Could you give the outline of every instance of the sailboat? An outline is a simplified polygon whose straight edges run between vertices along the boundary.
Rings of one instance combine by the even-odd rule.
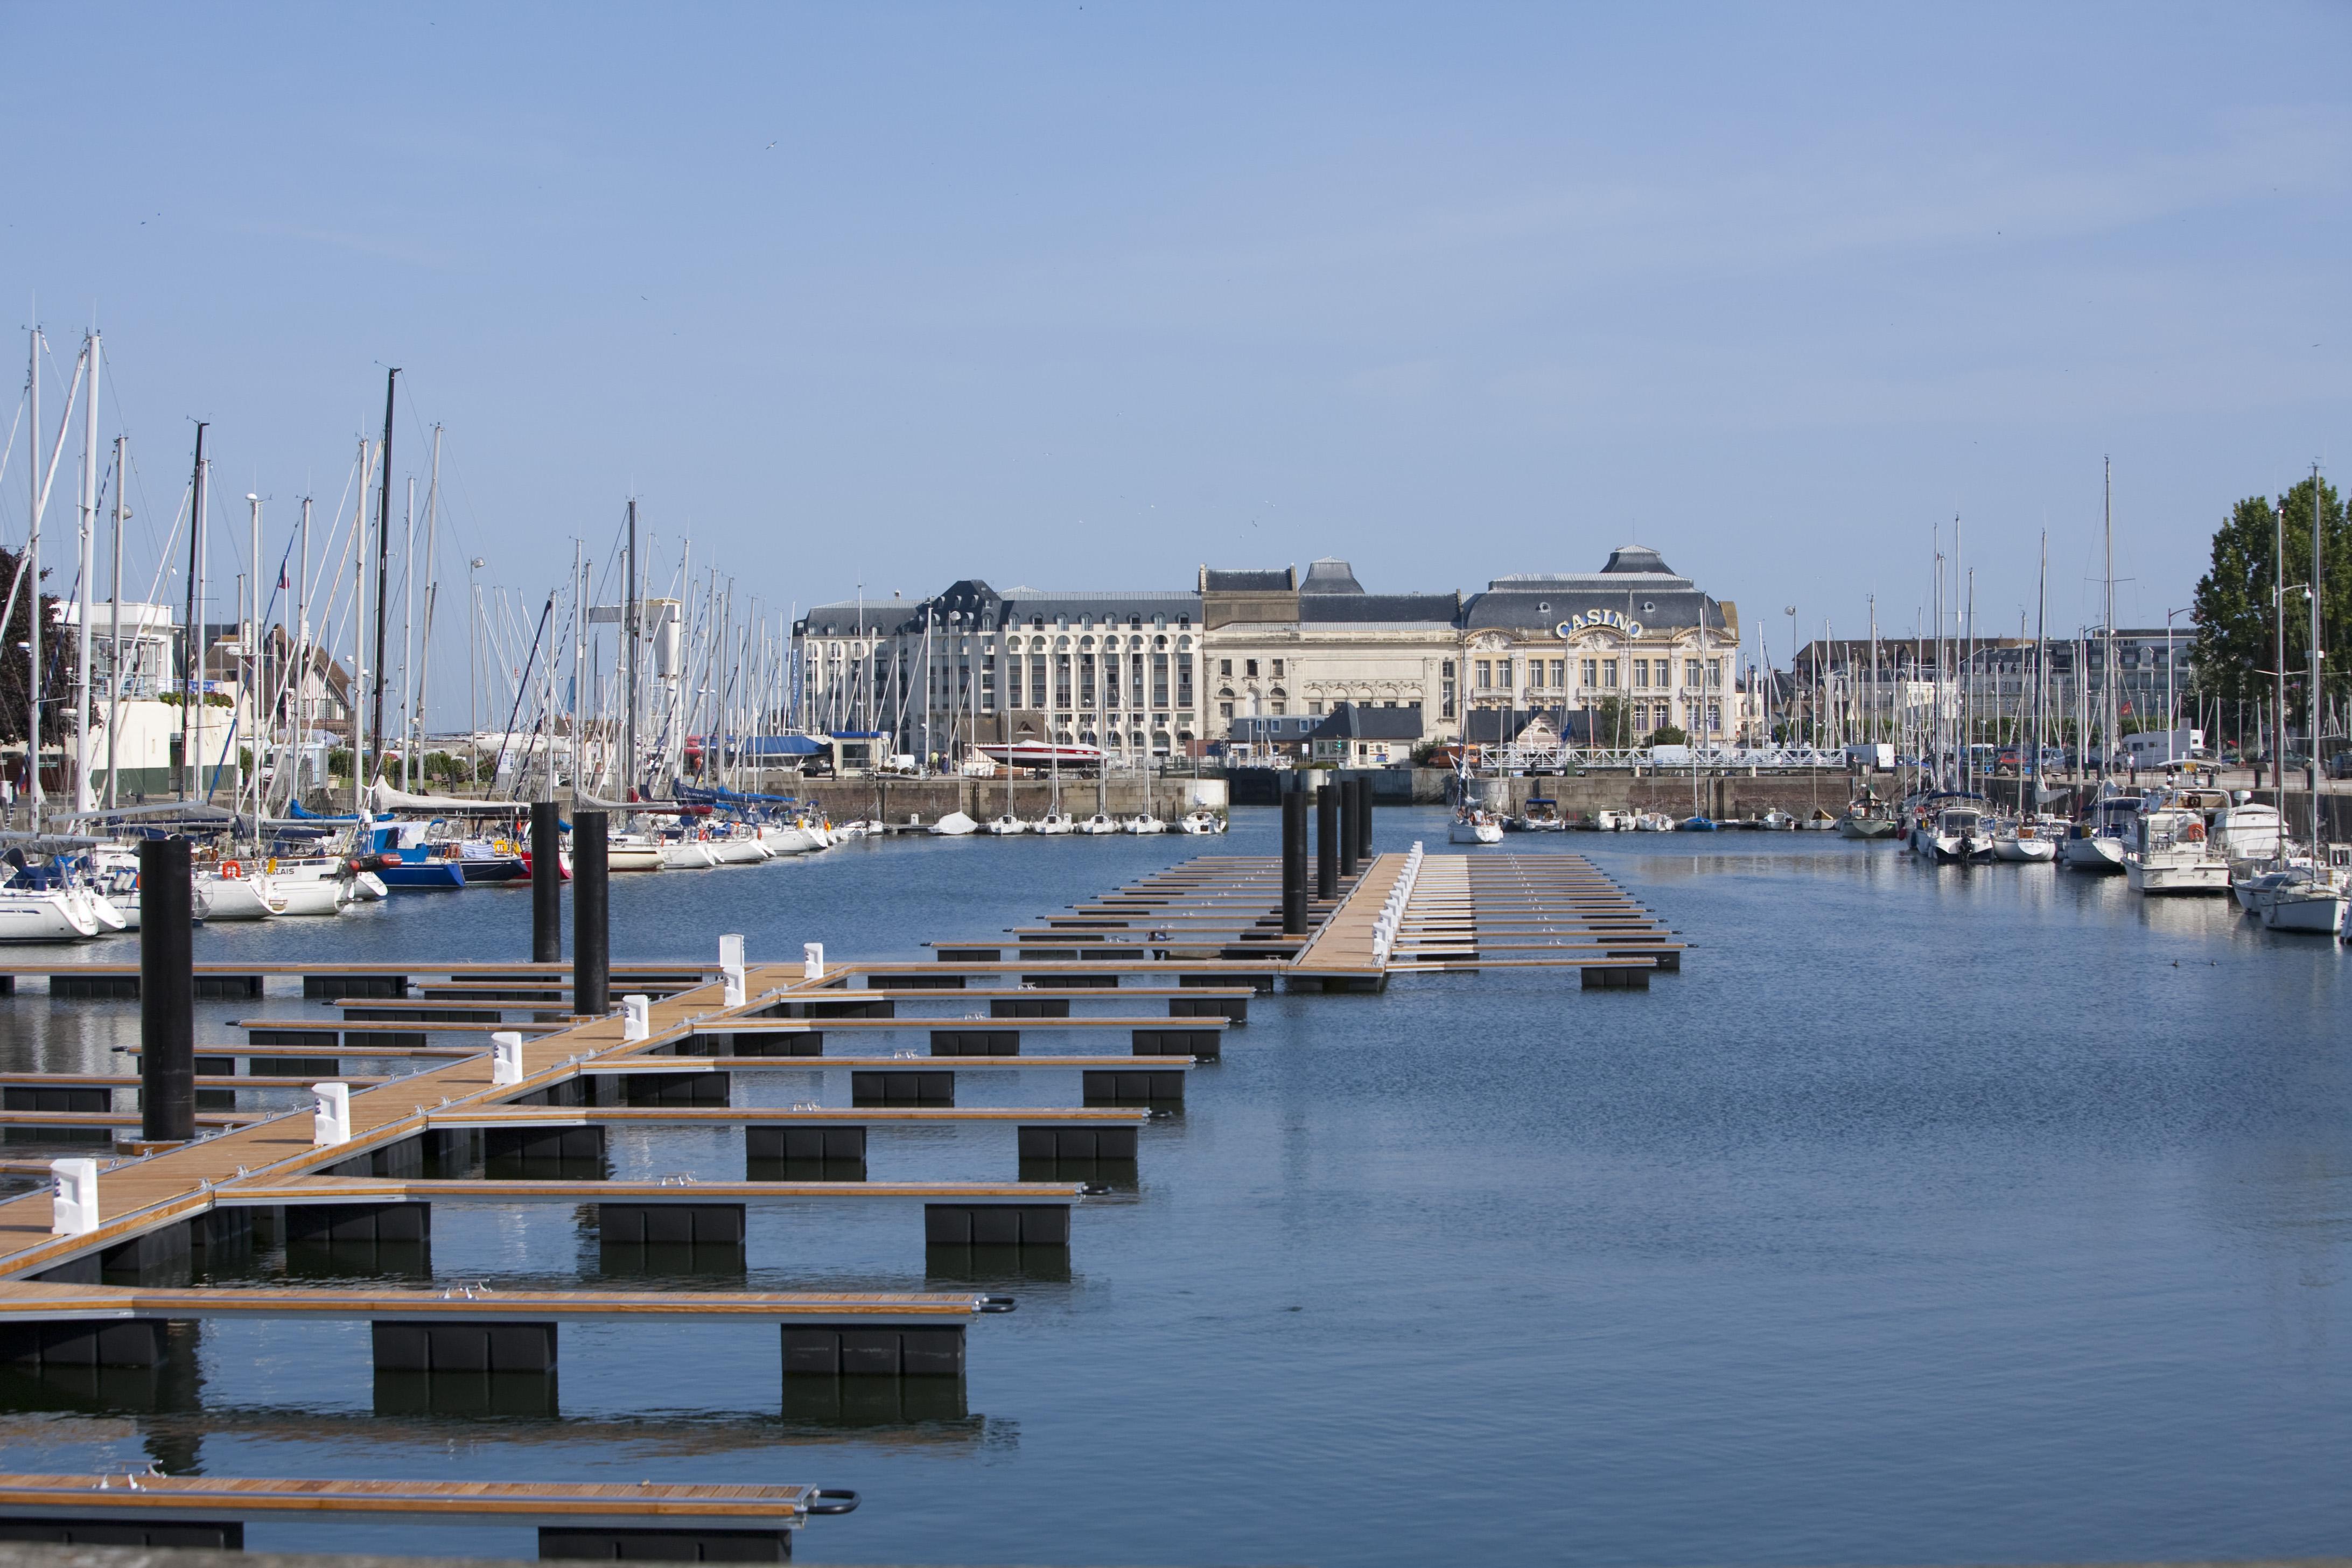
[[[2266,929],[2335,936],[2346,931],[2348,906],[2352,906],[2352,846],[2326,846],[2326,864],[2322,864],[2318,760],[2322,728],[2323,541],[2326,523],[2321,509],[2317,466],[2313,470],[2312,580],[2309,594],[2310,620],[2306,689],[2308,705],[2307,731],[2314,763],[2308,790],[2310,841],[2315,858],[2301,868],[2283,868],[2281,876],[2256,892],[2253,908]],[[2279,576],[2284,582],[2284,552],[2282,548]],[[2284,594],[2279,616],[2283,639]]]

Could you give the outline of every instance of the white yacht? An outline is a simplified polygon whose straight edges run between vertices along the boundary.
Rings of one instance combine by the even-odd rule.
[[[274,889],[268,876],[248,874],[241,862],[232,858],[220,861],[216,868],[199,868],[194,879],[206,904],[208,922],[257,921],[272,918],[277,912],[269,901]]]
[[[985,831],[992,836],[1003,837],[1018,836],[1031,832],[1031,824],[1008,812],[992,819],[986,825]]]
[[[1203,836],[1220,834],[1226,830],[1226,820],[1214,812],[1202,807],[1187,813],[1180,820],[1177,826],[1181,832],[1190,835]]]
[[[60,887],[34,888],[23,882],[11,868],[6,881],[0,881],[0,942],[73,942],[95,938],[101,929],[87,900],[77,897],[72,889]]]
[[[1491,813],[1474,806],[1465,805],[1459,809],[1449,829],[1449,843],[1492,845],[1503,842],[1504,830],[1501,821]]]
[[[2022,818],[2001,822],[1994,831],[1993,858],[2012,863],[2053,863],[2065,824],[2044,818]]]
[[[1077,823],[1076,830],[1079,834],[1093,836],[1115,834],[1119,831],[1118,824],[1107,815],[1098,812]]]
[[[1914,849],[1924,857],[1931,857],[1939,863],[1965,863],[1992,859],[1996,847],[1991,824],[1980,808],[1973,805],[1946,806],[1925,817],[1914,832]]]
[[[1076,830],[1076,820],[1070,815],[1057,810],[1048,812],[1034,824],[1033,831],[1040,835],[1067,835]]]
[[[1137,835],[1150,835],[1164,833],[1168,830],[1168,825],[1147,810],[1125,821],[1121,826],[1121,831]]]
[[[2231,882],[2229,862],[2212,850],[2202,813],[2193,809],[2160,807],[2137,813],[2136,837],[2124,856],[2124,868],[2131,889],[2145,894],[2228,893]]]

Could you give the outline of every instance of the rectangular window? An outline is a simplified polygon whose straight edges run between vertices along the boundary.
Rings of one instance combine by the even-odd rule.
[[[1549,663],[1551,686],[1556,689],[1563,689],[1566,685],[1565,674],[1567,661],[1563,659],[1551,659]]]
[[[1441,716],[1449,721],[1454,718],[1456,699],[1454,681],[1449,679],[1441,682]]]
[[[1234,715],[1234,705],[1231,702],[1220,702],[1219,707],[1219,716],[1223,719],[1230,721]]]
[[[1177,674],[1178,685],[1177,706],[1189,710],[1194,705],[1193,684],[1193,661],[1191,654],[1181,654],[1177,659]]]
[[[1493,685],[1492,662],[1487,660],[1478,660],[1475,666],[1475,680],[1476,688],[1482,690],[1491,689]]]
[[[1044,655],[1032,657],[1030,663],[1031,683],[1030,701],[1034,708],[1042,709],[1046,706],[1046,662]]]
[[[1708,661],[1707,677],[1707,685],[1713,689],[1719,689],[1722,684],[1722,677],[1724,661],[1720,658],[1715,658]]]
[[[1698,688],[1702,683],[1702,661],[1694,658],[1685,660],[1685,686],[1691,688]]]
[[[1096,655],[1083,652],[1079,657],[1079,702],[1082,707],[1095,707],[1096,674]]]
[[[1634,659],[1633,663],[1633,687],[1637,689],[1646,689],[1650,684],[1650,661],[1646,659]]]
[[[1006,697],[1008,709],[1018,710],[1024,705],[1024,662],[1019,657],[1013,657],[1007,661],[1007,679]]]
[[[1325,703],[1319,700],[1310,700],[1308,707],[1309,715],[1319,716],[1325,714]]]
[[[1258,661],[1255,659],[1244,660],[1244,673],[1246,677],[1254,678],[1259,675]]]
[[[1223,678],[1230,678],[1233,673],[1233,661],[1229,658],[1219,660],[1218,674]]]
[[[1531,689],[1542,689],[1545,685],[1545,671],[1543,660],[1538,659],[1530,659],[1528,667],[1528,685]]]
[[[1587,688],[1591,688],[1598,684],[1597,672],[1597,660],[1591,658],[1581,660],[1581,674],[1582,685]]]
[[[1072,675],[1071,656],[1066,653],[1055,655],[1055,708],[1066,710],[1072,707]]]
[[[1270,711],[1276,716],[1280,716],[1286,713],[1286,703],[1278,701],[1271,703]]]
[[[1282,659],[1274,659],[1271,665],[1271,676],[1275,679],[1281,679],[1285,678],[1286,661]]]
[[[1603,689],[1615,689],[1620,684],[1620,668],[1619,661],[1613,658],[1602,664]]]
[[[1442,661],[1441,670],[1442,676],[1447,679],[1452,679],[1456,675],[1454,660],[1448,659]]]
[[[1166,709],[1169,704],[1169,661],[1166,654],[1153,654],[1152,658],[1152,706],[1156,709]],[[1139,655],[1134,674],[1138,688],[1138,700],[1139,704],[1142,673]]]

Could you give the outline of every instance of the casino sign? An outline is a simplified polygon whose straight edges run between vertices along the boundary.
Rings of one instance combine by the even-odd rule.
[[[1612,610],[1597,610],[1577,615],[1559,624],[1556,628],[1557,635],[1564,640],[1580,631],[1605,626],[1618,629],[1629,639],[1640,639],[1644,629],[1642,624]]]

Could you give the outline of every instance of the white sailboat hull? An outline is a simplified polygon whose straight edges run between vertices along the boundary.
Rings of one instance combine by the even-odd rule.
[[[1501,843],[1504,836],[1501,826],[1497,824],[1486,822],[1467,822],[1457,820],[1449,826],[1449,842],[1459,844],[1474,844],[1489,845]]]
[[[82,941],[97,936],[99,928],[94,919],[60,890],[36,892],[0,892],[0,942],[48,942]]]
[[[273,915],[280,917],[315,917],[338,915],[348,902],[342,886],[337,882],[315,878],[271,879],[266,898]]]
[[[1115,834],[1119,831],[1118,825],[1108,816],[1097,815],[1079,823],[1076,831],[1085,835],[1093,836]]]
[[[2105,837],[2071,837],[2064,841],[2061,852],[2062,863],[2074,868],[2111,873],[2125,869],[2126,846],[2122,839]]]
[[[2031,864],[2053,863],[2056,858],[2057,844],[2050,839],[2002,837],[1994,839],[1993,855],[1997,860],[2011,863]]]
[[[207,922],[258,921],[272,918],[276,912],[268,901],[270,889],[267,878],[250,877],[230,878],[215,877],[197,879],[207,898]]]
[[[1067,814],[1054,814],[1050,813],[1034,824],[1034,832],[1042,835],[1066,835],[1077,830],[1075,819]]]

